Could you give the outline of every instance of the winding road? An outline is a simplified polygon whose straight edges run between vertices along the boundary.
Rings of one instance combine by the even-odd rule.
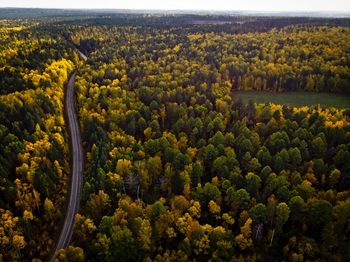
[[[74,89],[76,71],[71,76],[67,85],[65,103],[65,108],[68,118],[68,124],[70,133],[71,147],[72,172],[70,190],[69,200],[64,223],[56,246],[51,261],[54,261],[58,250],[68,247],[72,234],[74,225],[75,216],[79,209],[80,199],[82,189],[83,179],[83,171],[84,159],[80,132],[77,115],[75,110]],[[81,59],[85,60],[88,58],[78,50]]]
[[[78,53],[81,59],[85,61],[87,60],[87,56],[84,54],[79,50],[78,49]]]

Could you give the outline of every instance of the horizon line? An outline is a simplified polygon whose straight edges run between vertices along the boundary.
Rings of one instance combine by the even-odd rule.
[[[83,10],[81,11],[88,10],[90,11],[95,10],[103,10],[126,11],[185,11],[200,12],[204,11],[211,12],[244,12],[267,13],[348,13],[350,16],[350,10],[330,10],[332,11],[324,10],[265,10],[243,9],[187,9],[176,9],[154,8],[98,8],[94,8],[90,7],[88,8],[68,7],[64,8],[54,7],[17,7],[9,6],[1,7],[0,5],[0,9],[35,9],[58,10]]]

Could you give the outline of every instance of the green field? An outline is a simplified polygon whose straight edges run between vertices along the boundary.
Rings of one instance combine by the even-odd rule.
[[[326,93],[306,92],[289,92],[279,93],[259,91],[238,91],[233,93],[233,97],[236,99],[241,98],[247,103],[251,98],[256,104],[263,103],[272,103],[285,105],[293,107],[309,106],[318,105],[318,104],[322,107],[330,107],[343,108],[350,109],[350,96],[346,95]]]

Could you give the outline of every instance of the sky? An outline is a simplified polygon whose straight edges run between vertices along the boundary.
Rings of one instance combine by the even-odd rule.
[[[177,10],[209,10],[232,11],[236,10],[249,11],[333,11],[339,11],[346,12],[350,11],[350,0],[96,0],[13,0],[0,0],[0,7],[27,7],[50,8],[69,8],[92,9],[98,8],[103,9],[154,9]]]

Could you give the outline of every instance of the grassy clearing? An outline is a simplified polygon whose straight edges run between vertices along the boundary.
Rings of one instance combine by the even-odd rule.
[[[242,98],[244,102],[248,102],[251,98],[256,104],[263,103],[272,103],[285,105],[293,107],[309,106],[318,105],[318,104],[322,107],[332,107],[350,109],[350,96],[346,95],[326,93],[306,92],[290,92],[278,93],[258,91],[240,91],[232,93],[235,99]]]

